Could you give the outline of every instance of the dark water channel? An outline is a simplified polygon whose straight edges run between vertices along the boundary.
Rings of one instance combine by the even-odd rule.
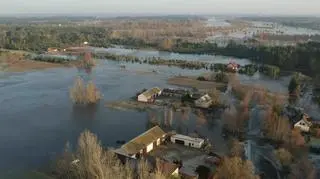
[[[220,119],[204,119],[191,113],[174,113],[167,110],[143,112],[113,110],[105,107],[103,103],[107,101],[127,99],[143,88],[149,88],[154,86],[169,87],[165,80],[169,77],[180,74],[185,75],[199,75],[206,71],[200,70],[184,70],[174,67],[161,66],[157,67],[144,64],[126,64],[126,70],[120,70],[118,62],[102,60],[90,75],[75,68],[61,68],[22,73],[0,73],[0,158],[0,172],[35,169],[45,165],[59,153],[63,150],[64,146],[67,141],[74,145],[79,135],[83,130],[88,129],[96,134],[105,147],[117,147],[116,140],[123,140],[127,141],[145,131],[149,124],[150,116],[155,116],[164,126],[182,133],[189,133],[196,132],[211,139],[218,150],[225,151],[226,143],[221,136],[220,127],[221,123]],[[69,89],[72,85],[75,78],[80,75],[87,80],[92,79],[104,95],[100,104],[95,109],[74,108],[69,98]],[[272,90],[281,92],[286,91],[287,77],[281,78],[278,82],[258,74],[252,77],[240,76],[240,80],[244,83],[251,83],[260,84]],[[156,68],[159,73],[150,73]],[[235,61],[244,62],[243,60],[234,59]],[[151,50],[151,53],[160,53]],[[198,59],[203,57],[194,56]]]

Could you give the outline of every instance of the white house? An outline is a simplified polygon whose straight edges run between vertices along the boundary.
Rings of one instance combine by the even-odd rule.
[[[143,102],[152,102],[157,96],[161,95],[161,89],[157,87],[152,87],[154,88],[151,88],[147,90],[139,95],[138,96],[138,101]]]
[[[210,96],[207,94],[206,94],[202,96],[198,99],[194,101],[196,102],[194,102],[196,107],[205,108],[211,107],[209,106],[212,104],[212,100]]]
[[[298,128],[302,131],[305,132],[309,132],[310,128],[312,125],[312,123],[306,120],[302,119],[301,120],[294,124],[295,129],[296,128]]]
[[[121,148],[115,150],[116,153],[130,158],[139,158],[139,156],[143,155],[150,152],[151,151],[157,146],[158,146],[164,141],[166,134],[159,126],[156,126],[136,137],[130,141],[125,144],[121,146]]]
[[[176,134],[171,136],[171,141],[172,143],[183,144],[183,145],[192,147],[196,148],[200,148],[202,147],[204,143],[204,139],[198,138],[196,138],[192,137],[179,134]]]

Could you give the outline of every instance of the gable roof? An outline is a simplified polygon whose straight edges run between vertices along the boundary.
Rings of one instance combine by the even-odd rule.
[[[142,95],[147,96],[145,97],[149,98],[153,95],[155,94],[159,94],[161,91],[161,89],[157,87],[152,87],[154,88],[151,88],[141,94]]]
[[[160,138],[164,135],[167,134],[158,126],[156,126],[136,137],[121,147],[127,154],[134,154],[138,153],[141,149],[145,148],[146,146]]]

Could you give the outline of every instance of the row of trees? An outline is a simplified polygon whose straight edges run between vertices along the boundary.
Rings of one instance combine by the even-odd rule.
[[[108,47],[110,44],[109,36],[109,32],[107,29],[99,27],[81,26],[65,26],[41,25],[2,25],[0,28],[0,48],[12,49],[19,50],[34,51],[38,52],[45,51],[50,47],[55,47],[64,48],[70,46],[78,46],[87,40],[92,46],[103,47]]]

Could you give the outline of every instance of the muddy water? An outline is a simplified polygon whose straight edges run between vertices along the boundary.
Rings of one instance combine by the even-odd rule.
[[[45,165],[58,153],[62,151],[64,144],[69,140],[74,146],[78,136],[85,128],[97,134],[103,145],[106,146],[116,147],[116,140],[128,140],[136,136],[146,130],[148,126],[150,116],[149,112],[120,111],[109,109],[103,106],[103,101],[117,100],[126,99],[134,95],[138,90],[155,86],[163,87],[167,87],[166,80],[168,77],[179,74],[184,75],[200,75],[206,71],[200,70],[183,70],[178,68],[161,66],[157,67],[143,64],[126,64],[126,70],[120,70],[119,63],[112,61],[100,60],[98,66],[93,70],[91,75],[87,75],[85,72],[75,69],[51,69],[47,70],[23,73],[1,73],[0,82],[0,158],[0,171],[34,169]],[[182,133],[188,133],[197,132],[202,135],[210,138],[219,150],[223,150],[225,145],[223,139],[219,135],[219,122],[207,121],[191,114],[186,116],[176,112],[171,119],[171,128]],[[74,80],[79,75],[86,79],[95,81],[103,94],[103,100],[97,107],[92,109],[74,108],[69,99],[68,91]],[[282,82],[266,79],[260,76],[248,77],[240,76],[241,81],[248,83],[260,83],[264,86],[269,87],[274,87],[275,90],[284,90],[286,81]],[[149,73],[156,69],[159,73]],[[163,116],[169,116],[163,112],[159,112]],[[239,60],[239,63],[244,61]]]

